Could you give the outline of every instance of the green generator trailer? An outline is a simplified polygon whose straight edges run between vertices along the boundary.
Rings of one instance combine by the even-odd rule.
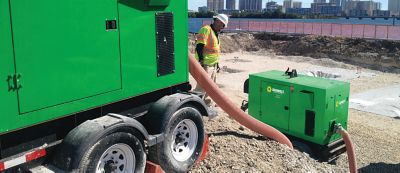
[[[203,101],[195,94],[189,92],[191,87],[188,82],[188,19],[186,1],[154,0],[71,0],[65,1],[43,0],[0,0],[0,75],[2,80],[0,90],[0,171],[11,172],[29,169],[36,164],[52,165],[56,168],[64,171],[91,172],[110,172],[114,171],[143,172],[146,158],[161,165],[166,172],[185,172],[192,166],[199,156],[203,143],[204,130],[201,116],[208,116],[208,110]]]
[[[248,103],[242,105],[242,109],[248,109],[250,115],[259,120],[276,128],[288,136],[291,140],[294,146],[322,161],[331,161],[345,151],[344,141],[341,139],[340,135],[335,133],[335,125],[340,124],[347,130],[349,98],[349,83],[321,78],[302,75],[297,75],[296,70],[289,72],[289,68],[286,72],[282,71],[269,71],[250,75],[249,79],[245,83],[245,92],[248,93]]]

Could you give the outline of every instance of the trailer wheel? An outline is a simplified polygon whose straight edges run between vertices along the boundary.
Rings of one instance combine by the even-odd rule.
[[[145,155],[142,143],[138,138],[131,134],[122,132],[118,132],[109,135],[101,139],[94,144],[84,155],[79,165],[79,172],[91,172],[95,173],[112,172],[118,173],[121,172],[128,173],[143,172],[145,165]]]
[[[165,140],[149,149],[149,159],[161,165],[165,172],[187,172],[193,165],[197,159],[198,159],[202,149],[204,140],[204,127],[200,112],[196,109],[192,107],[188,106],[180,109],[173,113],[174,114],[163,123],[163,129],[165,133]]]

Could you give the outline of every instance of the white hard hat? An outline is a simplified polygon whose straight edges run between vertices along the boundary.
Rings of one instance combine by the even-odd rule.
[[[218,19],[219,20],[226,25],[224,26],[227,27],[228,26],[229,18],[226,14],[219,14],[215,16],[213,16],[214,19]]]

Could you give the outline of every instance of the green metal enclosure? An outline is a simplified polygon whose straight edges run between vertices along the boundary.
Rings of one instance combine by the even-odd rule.
[[[301,75],[297,77],[291,78],[282,71],[269,71],[250,75],[249,82],[249,114],[261,121],[270,125],[287,134],[321,145],[325,145],[340,138],[338,134],[333,134],[333,128],[336,123],[340,123],[347,130],[349,98],[349,83],[321,78],[312,77]]]
[[[0,75],[2,80],[0,87],[0,108],[1,112],[0,133],[4,133],[66,116],[72,114],[161,89],[188,81],[188,70],[187,49],[188,45],[187,1],[153,0],[72,0],[64,1],[42,0],[0,0]]]

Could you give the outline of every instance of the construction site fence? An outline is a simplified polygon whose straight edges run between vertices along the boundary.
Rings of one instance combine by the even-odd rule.
[[[381,39],[388,40],[400,40],[400,26],[379,25],[363,24],[349,24],[327,23],[319,23],[297,22],[282,22],[260,21],[250,21],[252,20],[245,21],[242,20],[238,21],[230,21],[229,26],[224,30],[235,32],[241,31],[258,32],[282,33],[293,34],[303,34],[325,36],[333,36],[353,38]],[[210,20],[203,20],[201,24],[205,25],[212,23]]]

